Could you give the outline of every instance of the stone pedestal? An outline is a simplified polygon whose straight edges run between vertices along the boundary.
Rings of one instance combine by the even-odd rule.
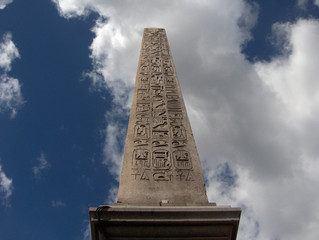
[[[112,240],[127,239],[145,239],[149,240],[154,239],[173,239],[220,240],[235,240],[237,233],[241,211],[239,208],[208,206],[196,206],[170,207],[162,206],[158,207],[146,206],[124,206],[116,205],[114,206],[105,206],[97,208],[90,208],[90,218],[92,239],[99,240],[104,240],[108,239]]]

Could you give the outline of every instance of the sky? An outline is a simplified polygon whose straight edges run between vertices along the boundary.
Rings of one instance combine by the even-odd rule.
[[[123,1],[87,0],[0,0],[0,235],[2,240],[31,239],[90,239],[88,208],[115,202],[131,102],[143,30],[147,27],[165,27],[201,161],[210,202],[243,208],[237,240],[314,240],[319,238],[319,115],[319,0],[196,0],[155,1],[139,0]]]

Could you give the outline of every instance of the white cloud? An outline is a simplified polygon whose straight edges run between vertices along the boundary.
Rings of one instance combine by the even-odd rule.
[[[114,110],[106,114],[107,125],[105,131],[104,130],[105,137],[104,150],[103,148],[104,158],[103,163],[107,166],[111,174],[115,176],[119,180],[120,173],[122,164],[123,146],[125,137],[126,129],[121,120],[128,112],[121,110],[120,106],[116,106]],[[118,110],[117,112],[116,107]]]
[[[319,36],[319,22],[316,20],[300,20],[294,24],[275,24],[275,34],[286,36],[288,38],[291,54],[282,56],[275,58],[269,63],[257,63],[256,68],[257,72],[265,84],[269,86],[284,103],[294,117],[303,119],[311,117],[311,115],[315,113],[319,103],[319,83],[317,79],[318,73],[317,63],[319,62],[319,50],[318,46]],[[295,123],[295,118],[290,121]]]
[[[112,188],[109,188],[108,192],[108,196],[105,202],[106,205],[110,205],[117,202],[117,201],[118,185],[114,186],[114,185],[110,187]]]
[[[12,41],[12,37],[10,33],[8,33],[3,35],[3,40],[0,44],[0,69],[4,70],[2,74],[0,74],[0,113],[9,112],[13,119],[16,115],[18,109],[24,102],[21,92],[21,86],[18,79],[8,76],[7,74],[11,69],[11,64],[13,60],[20,57],[18,50]]]
[[[50,167],[50,165],[46,157],[42,151],[41,154],[37,159],[38,164],[34,166],[33,167],[32,169],[35,177],[38,178],[40,177],[42,171],[46,169],[49,169]]]
[[[56,201],[54,200],[51,201],[51,206],[57,208],[65,207],[66,205],[63,201],[59,200]]]
[[[4,171],[3,172],[2,167],[0,164],[0,198],[2,199],[2,203],[6,206],[10,206],[9,201],[10,196],[12,195],[13,187],[12,179],[9,179],[6,175]]]
[[[0,43],[0,68],[2,68],[7,72],[11,70],[11,64],[13,60],[20,57],[18,50],[15,45],[12,41],[12,36],[10,33],[6,33],[3,37],[3,42]]]
[[[129,104],[128,91],[132,90],[143,28],[153,26],[166,28],[167,33],[199,152],[208,182],[208,195],[210,200],[222,205],[229,204],[243,208],[238,239],[302,239],[309,240],[318,239],[319,209],[316,204],[319,200],[319,193],[315,190],[319,183],[319,152],[317,144],[319,140],[318,88],[319,64],[318,44],[319,40],[318,19],[300,20],[294,23],[275,24],[273,28],[274,40],[281,49],[278,56],[267,62],[249,63],[241,51],[243,45],[251,39],[250,31],[257,19],[257,6],[243,1],[218,0],[214,1],[142,1],[132,4],[127,2],[94,0],[90,1],[60,0],[60,11],[66,16],[84,15],[92,9],[102,15],[92,30],[96,35],[90,47],[94,70],[91,74],[96,87],[107,87],[113,94],[118,108],[126,109]],[[123,128],[119,121],[111,117],[106,129],[107,137],[104,152],[111,160],[106,161],[113,173],[119,174],[122,151],[118,146]]]
[[[62,16],[68,18],[84,15],[86,15],[88,12],[88,8],[87,10],[89,0],[52,0],[57,6],[59,13]]]
[[[14,78],[11,77],[5,74],[1,75],[0,76],[0,113],[9,112],[10,112],[11,118],[15,117],[19,108],[24,102],[21,92],[21,87],[18,79]]]
[[[7,5],[13,2],[13,0],[0,0],[0,9],[4,9],[6,6]]]
[[[287,160],[277,158],[276,161],[285,162],[286,172],[285,176],[280,172],[272,180],[265,183],[261,181],[264,189],[250,188],[251,197],[264,205],[260,207],[255,206],[258,215],[267,216],[262,222],[267,231],[280,232],[283,239],[313,239],[319,236],[319,231],[312,227],[319,224],[319,207],[313,203],[319,201],[319,194],[314,190],[319,183],[319,168],[318,164],[319,154],[317,145],[319,138],[318,124],[319,102],[319,91],[317,77],[319,73],[317,66],[319,62],[318,52],[319,28],[319,20],[311,20],[300,20],[293,24],[281,24],[276,26],[276,31],[287,33],[286,38],[290,47],[290,53],[274,58],[269,62],[260,62],[255,65],[257,73],[263,82],[274,94],[278,102],[282,103],[282,107],[286,114],[280,120],[283,124],[283,129],[287,132],[282,135],[284,139],[277,143]],[[276,205],[280,210],[280,215],[277,222],[272,222],[269,212],[271,201],[276,201]],[[263,195],[268,198],[267,202],[259,198]],[[302,227],[298,224],[297,220],[303,222]],[[308,202],[305,208],[304,202]]]

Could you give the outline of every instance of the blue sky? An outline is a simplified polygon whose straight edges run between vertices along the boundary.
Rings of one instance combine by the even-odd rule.
[[[89,239],[88,207],[115,202],[130,105],[143,29],[147,27],[162,27],[166,29],[204,172],[209,200],[220,205],[240,206],[243,210],[238,238],[251,240],[296,239],[312,240],[319,238],[319,194],[316,190],[319,185],[319,80],[319,0],[245,1],[239,0],[191,1],[164,1],[44,0],[40,1],[0,0],[0,231],[1,239],[82,239]]]

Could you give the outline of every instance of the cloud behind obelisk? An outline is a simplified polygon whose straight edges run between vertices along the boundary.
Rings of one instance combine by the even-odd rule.
[[[93,30],[95,37],[90,47],[93,70],[90,74],[95,86],[108,89],[113,96],[113,104],[125,112],[128,106],[136,72],[138,56],[143,28],[152,26],[166,28],[167,34],[197,145],[208,183],[208,193],[210,200],[222,204],[229,204],[242,207],[243,211],[238,239],[302,239],[311,240],[319,237],[318,225],[319,211],[317,204],[319,200],[319,193],[314,190],[319,183],[319,153],[316,144],[319,138],[318,123],[319,94],[316,77],[319,73],[318,44],[319,32],[318,19],[301,19],[295,22],[279,23],[273,25],[273,35],[278,48],[277,55],[266,62],[261,61],[249,62],[242,52],[244,45],[252,39],[251,30],[257,21],[258,6],[250,2],[221,0],[217,1],[156,1],[140,1],[139,5],[120,1],[55,0],[61,15],[65,17],[77,17],[95,10],[100,16]],[[120,168],[120,164],[114,162],[111,167],[115,173],[114,167]],[[106,124],[117,124],[113,117],[110,123],[106,117]],[[120,147],[115,155],[122,153]]]

